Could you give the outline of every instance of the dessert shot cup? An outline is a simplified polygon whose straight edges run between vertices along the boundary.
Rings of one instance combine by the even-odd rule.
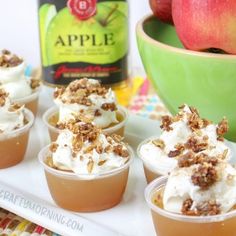
[[[29,110],[28,109],[24,109],[25,117],[27,119],[28,123],[24,125],[24,126],[20,128],[7,133],[0,133],[0,169],[1,169],[13,166],[17,164],[23,160],[27,148],[28,142],[30,128],[33,126],[34,117],[33,113]]]
[[[236,210],[231,210],[230,212],[222,214],[211,216],[190,216],[173,213],[167,211],[153,203],[153,196],[159,191],[164,188],[167,181],[168,176],[163,176],[158,178],[153,181],[146,187],[145,192],[145,199],[151,211],[153,222],[156,232],[158,236],[194,236],[198,236],[202,235],[207,236],[231,236],[235,235],[236,214]],[[160,200],[160,206],[162,205],[161,198]]]
[[[45,125],[47,126],[50,138],[51,138],[51,141],[55,141],[57,139],[59,132],[60,134],[60,129],[56,128],[56,123],[57,125],[59,115],[59,111],[58,107],[55,106],[50,108],[44,113],[42,118]],[[118,106],[117,114],[117,118],[119,121],[119,123],[111,125],[110,127],[106,128],[103,129],[103,133],[111,135],[112,134],[117,134],[123,137],[124,135],[125,130],[125,126],[128,120],[128,113],[127,109],[121,106]]]
[[[143,166],[144,172],[146,179],[147,183],[149,183],[155,179],[163,175],[157,171],[151,164],[144,160],[144,158],[140,151],[140,150],[143,145],[156,138],[159,138],[152,136],[154,137],[150,137],[144,140],[138,145],[137,152],[138,157],[141,159]],[[161,169],[161,166],[160,167]]]
[[[38,108],[38,104],[39,94],[41,89],[39,88],[31,94],[25,97],[17,99],[14,99],[13,102],[18,103],[20,105],[25,105],[26,108],[30,110],[31,110],[34,115],[35,116],[36,116]]]
[[[112,170],[97,174],[76,174],[72,172],[58,170],[53,168],[49,166],[45,163],[46,159],[50,154],[49,145],[41,150],[38,155],[39,161],[43,167],[47,181],[48,187],[50,191],[52,197],[57,205],[65,209],[77,212],[94,212],[103,210],[111,208],[118,204],[122,199],[127,183],[130,164],[132,163],[133,157],[133,152],[131,148],[128,148],[130,155],[130,159],[121,167]]]

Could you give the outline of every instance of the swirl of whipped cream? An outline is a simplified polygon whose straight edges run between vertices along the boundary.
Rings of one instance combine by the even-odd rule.
[[[24,126],[24,115],[23,110],[24,106],[19,107],[18,105],[14,104],[11,103],[7,93],[4,90],[0,89],[0,132],[3,133],[8,133],[14,130]]]
[[[196,110],[192,109],[186,105],[184,105],[176,116],[172,118],[170,117],[164,117],[162,127],[163,131],[159,137],[154,137],[145,142],[140,146],[139,151],[141,157],[145,164],[149,167],[154,171],[162,175],[169,174],[177,165],[179,156],[187,153],[189,149],[193,149],[193,152],[203,153],[211,156],[215,156],[220,155],[225,151],[225,159],[230,161],[231,157],[231,151],[221,137],[217,134],[220,124],[217,125],[213,124],[209,121],[200,118]],[[201,144],[205,146],[196,151],[197,145]],[[182,146],[183,149],[178,153],[177,146]],[[194,126],[194,122],[197,122],[195,128]],[[196,143],[194,148],[193,142]]]
[[[91,123],[85,123],[81,121],[70,121],[66,123],[65,122],[66,126],[59,135],[55,143],[51,144],[53,166],[61,170],[67,170],[72,171],[77,174],[96,174],[101,173],[121,167],[129,160],[130,156],[129,152],[126,146],[117,137],[113,138],[109,136],[104,135],[101,130],[96,127]]]
[[[102,87],[98,81],[91,79],[82,79],[80,80],[76,80],[70,83],[65,90],[60,88],[55,90],[54,95],[55,99],[54,100],[55,104],[59,107],[59,122],[62,122],[71,119],[75,114],[80,113],[86,116],[91,118],[95,124],[101,128],[107,128],[110,124],[118,122],[116,115],[116,101],[114,92],[110,89],[106,89]]]
[[[17,99],[22,98],[31,94],[32,93],[32,89],[30,85],[30,80],[24,75],[25,69],[26,66],[24,61],[20,58],[15,55],[11,54],[8,50],[6,52],[0,55],[0,56],[2,63],[0,63],[0,88],[1,88],[8,92],[9,94],[10,99]]]
[[[211,210],[209,206],[207,208],[207,204],[214,203],[220,210],[214,214],[225,213],[234,207],[236,203],[236,169],[231,166],[230,164],[225,161],[219,161],[215,168],[216,169],[217,177],[216,181],[210,186],[206,188],[202,188],[199,186],[193,183],[192,177],[194,172],[198,165],[193,165],[189,167],[181,168],[177,168],[173,170],[168,178],[168,180],[164,190],[163,201],[164,209],[168,211],[176,213],[183,214],[183,205],[186,200],[191,199],[191,205],[188,210],[192,211],[192,214],[202,210],[203,215],[207,215],[211,212],[207,212],[207,210]]]

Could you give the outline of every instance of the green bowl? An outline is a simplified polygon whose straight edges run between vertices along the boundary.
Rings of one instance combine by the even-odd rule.
[[[215,122],[219,122],[224,116],[229,120],[229,131],[226,136],[229,140],[236,141],[236,55],[230,55],[191,51],[185,49],[179,40],[175,30],[174,26],[161,22],[153,16],[148,16],[138,22],[136,31],[138,46],[142,61],[148,77],[151,81],[157,93],[171,113],[174,114],[178,111],[178,107],[184,103],[196,107],[202,116]]]

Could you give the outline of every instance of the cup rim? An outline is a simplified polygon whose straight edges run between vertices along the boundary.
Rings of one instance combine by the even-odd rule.
[[[219,222],[236,216],[236,210],[233,210],[229,212],[217,215],[209,216],[188,216],[170,212],[160,208],[154,204],[153,204],[151,200],[151,196],[155,189],[157,189],[165,185],[166,181],[167,183],[168,176],[161,176],[149,183],[145,189],[144,195],[145,197],[146,202],[151,210],[152,210],[156,213],[161,215],[167,218],[169,218],[173,220],[182,221],[192,223],[208,223]]]
[[[137,148],[136,152],[138,156],[141,160],[144,166],[150,170],[151,171],[157,174],[158,175],[163,176],[163,174],[162,174],[158,171],[153,168],[153,166],[146,162],[143,158],[143,157],[140,152],[141,146],[142,146],[147,143],[151,140],[155,139],[160,137],[160,135],[154,135],[152,136],[151,136],[145,139],[141,142],[139,144]]]
[[[102,127],[102,131],[105,133],[110,133],[114,130],[118,129],[122,127],[127,123],[129,115],[128,111],[125,107],[118,105],[118,109],[117,112],[120,112],[124,118],[121,122],[118,123],[111,127],[103,129]],[[52,125],[48,122],[48,118],[52,115],[56,113],[59,109],[57,106],[53,106],[51,107],[45,111],[42,117],[43,122],[45,123],[47,127],[54,131],[54,132],[59,133],[61,132],[61,130]]]
[[[106,128],[102,128],[102,131],[105,133],[111,133],[115,131],[116,130],[117,130],[122,127],[125,126],[126,122],[127,123],[129,116],[128,110],[123,106],[119,105],[117,106],[118,110],[117,108],[117,113],[121,113],[122,117],[123,115],[123,119],[120,123],[119,121],[118,123],[113,125],[113,126]]]
[[[52,130],[57,133],[59,133],[61,130],[52,125],[48,122],[48,118],[59,110],[60,109],[56,106],[53,106],[49,108],[43,113],[42,119],[45,125]]]
[[[13,99],[13,102],[18,103],[26,103],[31,101],[35,99],[39,96],[39,92],[41,91],[41,85],[34,90],[32,90],[32,93],[26,96],[21,98]]]
[[[8,133],[1,133],[0,136],[0,140],[2,140],[13,137],[17,136],[21,133],[22,133],[26,131],[30,128],[32,127],[34,120],[34,116],[33,114],[29,109],[25,108],[23,110],[28,121],[29,122],[25,125],[19,128]]]
[[[179,48],[169,45],[163,43],[156,40],[151,37],[144,31],[144,26],[143,28],[144,23],[150,19],[156,17],[152,14],[149,14],[145,16],[140,20],[139,20],[136,26],[136,34],[141,36],[144,40],[155,46],[157,46],[166,50],[176,52],[174,53],[179,53],[189,55],[203,57],[220,59],[224,59],[231,60],[236,58],[236,55],[228,54],[217,54],[205,52],[201,52],[195,51],[189,49]]]
[[[50,144],[42,148],[38,154],[38,160],[40,164],[44,167],[44,170],[50,172],[51,174],[65,178],[68,178],[76,180],[90,180],[104,178],[117,174],[124,170],[130,166],[134,159],[134,154],[132,148],[129,146],[127,146],[130,156],[129,160],[122,166],[111,170],[105,171],[101,173],[93,174],[77,174],[73,172],[67,172],[62,170],[58,170],[51,167],[47,165],[44,161],[46,157],[50,152],[49,150]]]

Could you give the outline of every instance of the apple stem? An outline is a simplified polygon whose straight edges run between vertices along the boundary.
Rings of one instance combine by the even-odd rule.
[[[115,4],[114,6],[108,14],[105,19],[102,19],[100,20],[100,24],[105,27],[105,25],[106,27],[108,23],[110,18],[113,14],[118,8],[118,4]]]

